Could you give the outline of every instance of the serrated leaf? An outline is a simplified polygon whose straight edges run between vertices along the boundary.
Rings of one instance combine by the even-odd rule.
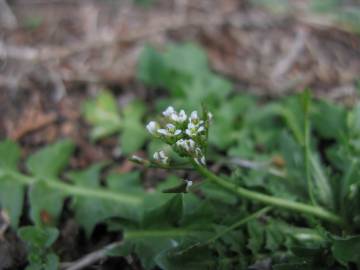
[[[314,129],[323,137],[327,139],[334,139],[338,138],[345,132],[346,126],[346,113],[343,107],[323,101],[319,101],[314,107],[314,111],[311,118],[313,125]]]
[[[46,227],[26,226],[19,229],[18,233],[20,238],[25,241],[28,247],[28,260],[29,264],[26,268],[26,270],[55,270],[59,268],[59,259],[57,255],[51,252],[50,248],[54,243],[57,239],[59,235],[59,232],[57,228]]]
[[[124,250],[119,252],[124,253],[127,249],[127,252],[133,251],[137,254],[145,269],[152,269],[155,265],[154,259],[160,252],[178,245],[186,239],[201,239],[206,233],[206,237],[209,237],[209,231],[200,227],[194,226],[195,221],[193,218],[193,224],[188,224],[184,227],[181,223],[184,209],[184,203],[183,198],[188,194],[179,194],[172,196],[161,204],[146,211],[143,219],[140,223],[127,225],[123,224],[124,228],[123,234],[125,243]],[[169,196],[160,196],[164,198],[169,198]]]
[[[25,187],[20,183],[11,177],[4,176],[0,177],[0,178],[0,205],[8,214],[10,218],[10,223],[13,228],[17,228],[19,224],[20,217],[22,213],[24,198]]]
[[[110,92],[106,91],[101,91],[98,95],[95,100],[89,100],[84,103],[83,110],[84,116],[87,122],[94,126],[93,127],[90,136],[93,140],[97,140],[114,133],[120,130],[122,123],[121,118],[118,111],[117,104],[114,96]]]
[[[264,240],[264,230],[265,228],[257,221],[250,221],[247,225],[248,232],[249,236],[247,247],[250,249],[253,254],[253,255],[257,255],[263,246]]]
[[[137,102],[132,102],[125,107],[123,111],[123,131],[120,137],[120,141],[122,150],[125,154],[129,154],[139,150],[144,143],[147,137],[147,133],[142,122],[142,118],[144,114],[145,110],[144,104]]]
[[[48,187],[45,181],[38,181],[31,186],[29,190],[30,214],[31,219],[35,224],[40,226],[44,224],[45,225],[56,225],[58,221],[60,215],[62,211],[65,195],[57,190],[52,189]]]
[[[41,149],[35,153],[30,156],[27,160],[26,165],[27,169],[35,176],[47,181],[55,180],[53,179],[58,176],[61,171],[68,165],[69,159],[72,154],[74,150],[74,144],[69,140],[63,140],[54,144]]]
[[[238,198],[233,194],[225,190],[221,189],[219,189],[217,185],[213,185],[215,184],[209,182],[202,185],[201,188],[202,192],[210,199],[219,202],[230,205],[234,205],[238,200]]]
[[[48,248],[55,242],[59,235],[59,233],[58,229],[49,227],[44,227],[42,228],[34,226],[28,226],[24,227],[21,227],[18,232],[19,235],[21,239],[25,241],[29,244],[35,247],[40,248]]]
[[[75,213],[75,219],[80,225],[84,227],[87,237],[90,237],[94,228],[97,223],[101,221],[109,215],[107,210],[104,206],[103,202],[93,198],[81,197],[76,197],[72,199],[72,204],[71,206]],[[99,178],[100,172],[103,168],[105,164],[96,164],[83,171],[73,171],[68,174],[68,178],[73,181],[75,185],[87,187],[99,187]]]
[[[354,235],[356,236],[338,237],[331,237],[333,238],[332,249],[332,253],[336,259],[340,262],[344,264],[347,264],[351,262],[356,263],[359,268],[360,266],[360,235]]]
[[[6,174],[7,171],[17,170],[17,164],[20,158],[20,150],[19,146],[15,143],[9,140],[5,140],[0,143],[0,205],[8,214],[10,218],[10,223],[13,228],[17,228],[22,211],[23,206],[24,194],[24,189],[23,185],[19,183],[14,179]]]
[[[155,259],[157,264],[161,269],[168,270],[181,270],[185,269],[187,270],[191,270],[220,269],[216,267],[217,263],[220,263],[221,259],[217,258],[215,260],[214,256],[209,248],[205,246],[195,247],[191,249],[187,252],[178,254],[177,252],[187,248],[185,246],[181,246],[166,250],[165,250],[158,254]]]
[[[14,170],[17,168],[17,164],[19,160],[20,156],[20,149],[18,145],[16,143],[9,140],[5,140],[0,143],[0,169],[5,170]]]
[[[102,222],[106,219],[113,216],[125,217],[136,221],[139,217],[141,209],[136,209],[123,203],[123,205],[109,201],[88,197],[74,197],[71,206],[75,213],[75,218],[80,225],[84,227],[87,237],[90,237],[96,224]],[[108,188],[114,191],[118,190],[124,192],[141,194],[143,192],[139,185],[139,172],[134,173],[120,174],[112,174],[107,177]],[[95,188],[100,188],[100,173],[105,164],[103,163],[94,165],[82,171],[73,171],[68,174],[68,178],[73,181],[76,186]]]

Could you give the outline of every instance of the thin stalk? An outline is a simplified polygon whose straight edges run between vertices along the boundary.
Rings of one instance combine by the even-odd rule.
[[[244,218],[230,226],[225,229],[207,241],[207,244],[215,241],[223,236],[229,232],[251,221],[252,220],[256,219],[261,216],[268,212],[272,208],[269,206],[267,206],[252,214]]]
[[[142,200],[140,197],[134,196],[128,194],[116,192],[99,188],[92,188],[81,186],[77,186],[69,184],[59,181],[55,179],[51,179],[47,181],[43,181],[43,183],[52,189],[57,190],[66,195],[72,195],[86,197],[96,198],[103,199],[136,206],[141,204]],[[35,184],[38,180],[37,178],[25,175],[18,172],[7,172],[6,174],[12,177],[16,180],[26,185],[30,185]]]
[[[249,190],[245,188],[236,185],[216,175],[203,166],[199,165],[194,161],[192,163],[195,168],[201,175],[225,189],[236,194],[241,197],[251,200],[257,201],[268,205],[294,211],[299,213],[311,215],[330,222],[338,224],[343,224],[343,220],[339,216],[320,207],[310,205],[298,202],[291,201],[284,199],[275,197],[257,192]]]
[[[310,157],[311,153],[310,142],[310,126],[309,115],[308,110],[309,112],[308,103],[305,109],[304,122],[304,147],[303,145],[304,153],[304,157],[305,173],[308,191],[308,194],[312,204],[317,205],[313,189],[311,173],[310,168],[311,170],[310,163]]]

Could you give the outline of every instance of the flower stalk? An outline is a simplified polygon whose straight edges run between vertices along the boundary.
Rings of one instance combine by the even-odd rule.
[[[311,215],[327,221],[338,224],[343,224],[343,220],[335,214],[320,207],[314,206],[299,202],[291,201],[284,199],[272,196],[249,190],[245,188],[236,185],[216,175],[209,170],[205,167],[200,165],[193,161],[192,163],[194,167],[201,175],[214,183],[231,192],[243,198],[260,202],[270,206],[278,207],[284,209],[295,211],[299,213]]]
[[[212,114],[204,110],[201,117],[198,112],[194,110],[188,118],[186,114],[182,109],[179,113],[170,106],[163,112],[164,118],[162,124],[154,121],[149,122],[147,128],[150,134],[170,145],[175,152],[182,157],[188,158],[193,167],[205,178],[219,186],[243,198],[251,200],[270,206],[293,211],[301,214],[310,215],[329,222],[337,224],[345,224],[341,217],[323,208],[316,205],[311,205],[299,202],[292,201],[250,190],[239,186],[216,175],[206,168],[206,161],[205,157],[209,128],[212,118]],[[167,157],[160,157],[159,151],[154,154],[158,164],[171,167],[176,165],[170,164]]]

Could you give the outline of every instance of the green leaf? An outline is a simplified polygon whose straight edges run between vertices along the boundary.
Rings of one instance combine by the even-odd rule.
[[[22,212],[24,196],[24,189],[23,185],[19,183],[14,179],[6,174],[7,171],[17,170],[17,164],[20,158],[20,150],[19,146],[15,143],[9,140],[4,141],[0,142],[0,205],[8,214],[10,218],[10,222],[13,229],[18,227],[20,217]]]
[[[90,237],[95,226],[98,223],[104,219],[109,216],[109,212],[113,213],[113,209],[106,209],[103,201],[97,199],[85,197],[74,197],[72,200],[72,204],[71,206],[75,213],[75,219],[80,225],[84,227],[85,231],[87,237]],[[68,178],[74,182],[76,186],[91,187],[99,187],[99,180],[100,173],[103,168],[105,164],[96,164],[83,171],[73,171],[68,174]]]
[[[32,246],[39,248],[49,248],[57,239],[59,235],[59,233],[58,229],[49,227],[43,227],[43,228],[32,226],[27,226],[25,227],[21,227],[18,231],[19,237],[23,240],[25,241]]]
[[[234,205],[238,200],[238,198],[233,194],[225,190],[221,189],[219,189],[217,185],[213,185],[215,184],[209,182],[202,185],[201,188],[202,192],[210,199],[219,202],[230,205]]]
[[[121,129],[122,123],[121,118],[118,111],[117,103],[114,96],[109,92],[104,90],[99,93],[95,100],[89,100],[84,104],[83,109],[84,116],[87,122],[89,122],[93,127],[90,135],[91,139],[96,140],[100,139],[106,136],[113,134],[117,132]]]
[[[332,253],[336,259],[340,262],[344,264],[347,264],[351,262],[356,263],[359,268],[360,264],[360,258],[359,254],[360,250],[360,235],[354,235],[356,236],[338,237],[332,237],[333,242],[332,247]]]
[[[71,207],[75,213],[75,218],[78,223],[83,226],[87,237],[90,237],[96,224],[102,222],[108,218],[115,216],[119,217],[123,217],[134,220],[139,219],[140,211],[143,209],[135,209],[132,207],[125,204],[121,205],[121,204],[89,197],[73,197]],[[110,190],[116,191],[117,190],[124,192],[141,194],[143,191],[139,185],[139,175],[138,171],[133,173],[121,174],[112,174],[107,177],[107,182]],[[68,178],[73,181],[75,185],[81,187],[100,188],[100,173],[106,163],[99,163],[101,164],[96,164],[82,171],[73,171],[68,174]]]
[[[0,169],[5,170],[16,170],[18,161],[19,161],[20,156],[20,152],[21,152],[19,147],[16,143],[9,140],[5,140],[0,143]]]
[[[346,112],[343,107],[323,101],[319,101],[313,108],[314,112],[312,114],[311,120],[313,124],[314,129],[324,138],[329,139],[336,139],[344,133],[346,129]]]
[[[29,188],[30,211],[30,215],[35,224],[40,225],[44,223],[47,224],[55,225],[57,222],[63,206],[63,201],[65,197],[60,191],[54,190],[48,187],[46,182],[51,181],[59,181],[58,176],[62,170],[66,167],[69,161],[70,157],[74,150],[74,144],[68,140],[62,140],[52,145],[45,147],[29,157],[26,163],[27,169],[39,180]]]
[[[217,258],[215,259],[210,249],[205,246],[201,246],[192,248],[186,252],[182,252],[180,251],[186,249],[186,246],[180,246],[172,249],[165,250],[158,254],[155,259],[157,264],[161,269],[168,270],[184,270],[182,269],[191,270],[219,269],[215,267],[219,261],[222,261]]]
[[[123,255],[132,251],[136,253],[141,261],[144,268],[147,269],[152,269],[155,265],[154,258],[163,251],[178,245],[186,239],[207,239],[209,236],[209,231],[203,226],[196,226],[196,219],[193,219],[191,224],[182,225],[181,221],[184,214],[184,198],[189,194],[178,194],[173,196],[169,196],[165,194],[156,194],[157,197],[163,198],[163,203],[149,209],[145,212],[143,220],[139,223],[127,224],[120,224],[124,230],[123,235],[125,243],[124,247],[118,252]]]
[[[60,265],[59,260],[59,258],[56,254],[52,253],[51,253],[46,256],[46,257],[44,265],[44,270],[58,270]]]
[[[137,102],[132,102],[125,107],[123,111],[123,131],[120,137],[120,141],[123,153],[128,154],[132,153],[140,149],[144,143],[147,137],[147,133],[142,122],[142,118],[145,111],[145,107],[143,103]]]
[[[318,157],[313,154],[310,155],[311,173],[315,189],[314,191],[318,200],[319,200],[321,204],[329,208],[334,208],[334,200],[332,188],[330,182],[327,171],[324,169]]]
[[[163,70],[164,62],[161,55],[155,49],[150,46],[145,46],[140,56],[138,65],[137,70],[137,78],[141,81],[147,85],[155,87],[163,85],[163,79],[165,75]]]
[[[19,224],[20,217],[22,213],[24,198],[24,194],[25,190],[23,185],[11,177],[6,176],[2,176],[0,179],[0,205],[3,210],[7,212],[10,218],[10,223],[13,228],[17,228]]]
[[[253,254],[253,255],[257,255],[260,251],[263,246],[264,240],[264,228],[260,222],[256,221],[252,221],[247,224],[247,226],[249,237],[247,247],[250,249]]]
[[[27,159],[26,166],[29,171],[35,176],[47,181],[51,181],[58,176],[61,171],[66,167],[72,154],[74,150],[74,144],[69,140],[63,140],[54,144],[41,149]]]
[[[30,216],[32,220],[35,224],[39,226],[43,224],[48,225],[56,225],[58,221],[60,215],[62,211],[65,195],[59,191],[51,189],[47,185],[45,181],[38,181],[30,187],[29,191],[30,211]]]
[[[53,253],[50,249],[59,236],[59,232],[57,228],[43,227],[27,226],[19,229],[18,233],[20,238],[26,242],[28,246],[28,258],[29,264],[25,270],[55,270],[59,268],[59,259],[57,255]]]

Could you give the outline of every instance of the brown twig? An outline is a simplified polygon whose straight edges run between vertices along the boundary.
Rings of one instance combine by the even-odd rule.
[[[79,270],[91,265],[96,262],[108,257],[108,252],[113,249],[121,245],[123,243],[119,241],[120,242],[115,242],[108,245],[99,250],[93,252],[86,255],[78,260],[74,262],[66,263],[62,263],[61,265],[61,269],[72,270]]]

